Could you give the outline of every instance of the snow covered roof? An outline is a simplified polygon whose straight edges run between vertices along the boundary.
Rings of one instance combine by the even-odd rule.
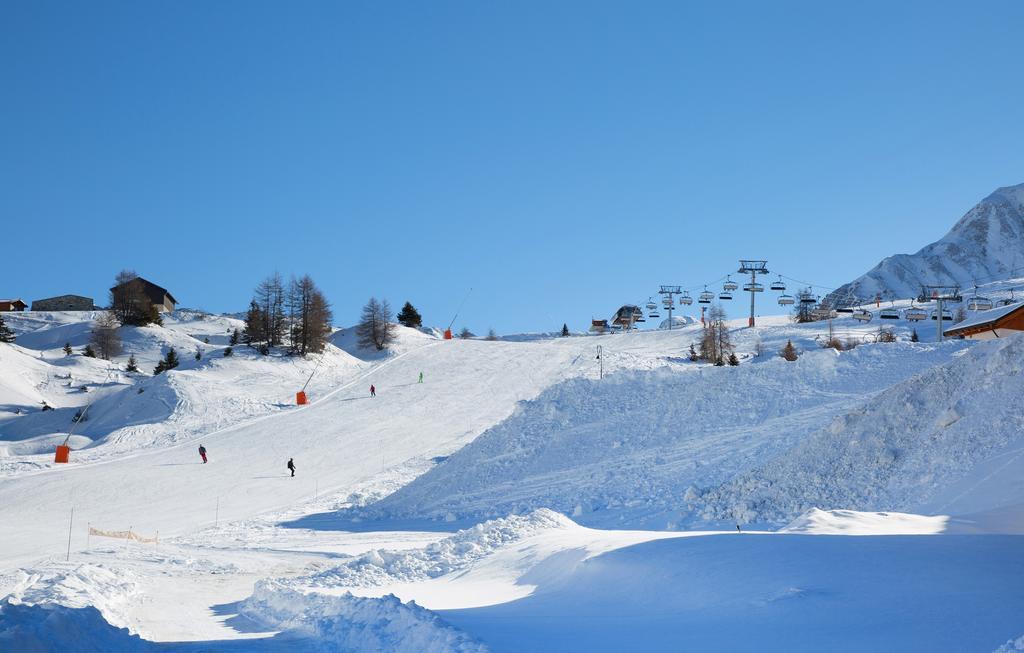
[[[1024,308],[1024,301],[998,307],[977,313],[977,315],[970,319],[957,324],[953,327],[944,331],[943,335],[950,336],[959,335],[966,331],[992,326],[1020,310]]]

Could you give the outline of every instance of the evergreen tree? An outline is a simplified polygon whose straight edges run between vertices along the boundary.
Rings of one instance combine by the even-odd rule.
[[[224,349],[223,354],[224,357],[229,357],[233,355],[233,347],[229,346]]]
[[[266,339],[264,328],[265,323],[261,309],[255,299],[250,302],[250,306],[246,316],[243,337],[244,342],[250,346],[258,348]]]
[[[126,370],[129,372],[137,372],[139,371],[136,360],[133,353],[129,358],[127,363]]]
[[[781,350],[780,354],[784,359],[791,362],[797,360],[798,356],[797,352],[795,348],[792,344],[791,340],[787,340],[787,345]]]
[[[919,342],[919,337],[915,327],[911,332],[910,341],[913,342]]]
[[[699,355],[695,348],[694,344],[691,343],[689,349],[689,361],[695,362],[700,359]]]
[[[422,318],[419,312],[415,309],[411,303],[407,301],[397,316],[397,321],[404,326],[411,328],[418,328],[422,326]]]
[[[490,329],[489,329],[488,333],[485,339],[488,341],[496,341],[498,338],[496,333],[494,329],[492,328]]]
[[[96,358],[96,354],[91,344],[87,344],[82,353],[86,357]]]
[[[569,337],[570,333],[569,329],[565,323],[564,323],[562,328],[561,331],[561,337]]]
[[[15,341],[15,335],[12,330],[8,327],[3,319],[2,315],[0,315],[0,342],[11,343]]]
[[[69,342],[66,342],[63,348],[63,352],[64,351],[66,356],[71,356],[73,352],[72,348]]]
[[[459,334],[459,339],[469,339],[475,337],[475,336],[467,327],[463,327]]]
[[[740,364],[738,359],[735,353],[730,353],[728,360],[728,364],[731,366],[737,366]]]
[[[180,361],[174,347],[170,347],[164,358],[160,360],[154,370],[154,375],[158,375],[168,370],[178,367]]]
[[[238,328],[235,328],[232,333],[229,339],[229,343],[232,347],[237,345],[239,341],[240,337],[240,333]]]

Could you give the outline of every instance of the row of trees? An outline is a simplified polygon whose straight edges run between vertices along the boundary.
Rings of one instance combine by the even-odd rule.
[[[292,277],[287,286],[279,273],[275,273],[265,279],[257,286],[245,319],[245,329],[242,336],[244,342],[265,354],[269,353],[271,347],[287,346],[289,353],[302,356],[322,352],[330,335],[333,316],[329,302],[308,274],[298,278]]]

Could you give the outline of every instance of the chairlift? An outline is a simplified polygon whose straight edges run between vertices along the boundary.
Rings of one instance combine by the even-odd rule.
[[[707,288],[705,285],[705,289],[698,297],[698,303],[703,304],[710,304],[714,298],[714,294],[707,290]]]
[[[993,303],[989,298],[978,296],[973,296],[968,303],[968,310],[975,311],[982,311],[991,309],[993,307]]]
[[[835,316],[832,308],[819,306],[815,308],[811,311],[811,316],[816,320],[823,320],[830,319]]]
[[[780,274],[780,277],[769,286],[772,291],[786,291],[786,285],[783,281]]]
[[[801,305],[811,305],[817,303],[817,299],[813,294],[807,293],[800,293],[799,300]]]
[[[649,299],[645,306],[646,309],[650,312],[650,311],[654,311],[657,309],[657,305],[653,300],[653,299],[649,297]]]
[[[922,321],[928,317],[927,313],[925,310],[912,305],[911,307],[904,312],[904,319],[913,322]]]
[[[863,309],[853,311],[852,316],[854,319],[865,323],[871,321],[873,317],[873,313],[871,311]]]
[[[723,286],[723,290],[725,293],[729,293],[738,289],[738,284],[731,280],[730,276],[727,275],[727,279]],[[728,298],[731,299],[731,297]]]
[[[791,305],[795,304],[795,299],[792,295],[784,294],[779,296],[778,301],[778,305],[783,306]]]
[[[690,296],[688,291],[684,291],[680,297],[678,302],[682,305],[692,305],[694,299]]]
[[[756,282],[749,282],[743,285],[743,292],[764,292],[764,285],[760,283]]]
[[[730,292],[724,291],[719,294],[719,299],[722,300],[732,300],[733,298],[732,294]]]
[[[881,311],[879,317],[884,320],[898,320],[900,316],[899,310],[894,307],[894,301],[889,308],[883,309]]]
[[[656,310],[649,313],[648,316],[651,319],[656,319],[660,318],[660,315]]]
[[[951,311],[943,309],[941,315],[943,321],[953,321],[953,315]],[[934,309],[931,313],[931,319],[937,321],[939,318],[939,311]]]

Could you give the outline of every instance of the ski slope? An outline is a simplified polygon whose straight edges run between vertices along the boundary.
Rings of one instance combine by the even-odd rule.
[[[153,362],[168,345],[182,348],[182,367],[160,376],[109,374],[106,363],[60,352],[66,334],[89,329],[72,315],[20,323],[20,342],[0,349],[18,375],[0,374],[0,386],[24,412],[0,414],[0,524],[6,524],[0,557],[0,646],[112,650],[368,651],[677,650],[992,650],[1019,636],[1024,600],[1019,591],[1020,450],[1013,419],[1022,339],[991,343],[933,342],[934,323],[890,323],[901,342],[868,344],[841,353],[821,348],[828,324],[794,324],[784,315],[730,323],[741,366],[718,368],[687,360],[701,327],[588,337],[448,341],[404,328],[392,352],[359,350],[350,331],[338,331],[322,360],[260,357],[240,346],[231,358],[222,355],[233,317],[172,315],[164,327],[126,333],[125,343]],[[853,438],[896,433],[911,465],[880,472],[857,454]],[[81,426],[70,466],[54,465],[47,445],[67,432],[67,413],[95,397],[93,418]],[[831,326],[841,337],[872,341],[879,325],[843,317]],[[89,536],[86,526],[160,536],[159,545]],[[45,382],[67,369],[92,387],[85,397]],[[927,492],[886,494],[892,483],[923,488],[922,468],[935,470]],[[786,525],[781,531],[735,532],[736,520]],[[34,410],[34,393],[50,393],[63,412]],[[294,406],[294,393],[314,371],[308,406]],[[789,340],[802,352],[796,364],[781,360],[775,353]],[[824,474],[834,483],[788,482]],[[207,348],[198,362],[185,355],[195,345]],[[209,450],[210,464],[198,461],[199,442]],[[290,457],[298,464],[295,479],[284,468]],[[923,342],[907,342],[914,328]]]

